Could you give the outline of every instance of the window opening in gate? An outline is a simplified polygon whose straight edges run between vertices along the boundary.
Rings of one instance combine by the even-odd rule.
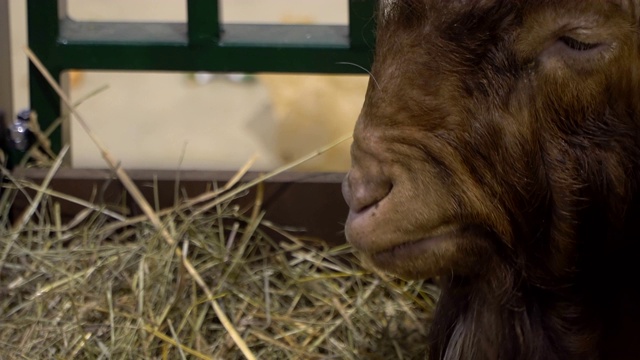
[[[348,1],[342,0],[220,0],[222,23],[280,24],[315,24],[338,25],[348,25],[349,19]]]
[[[186,23],[187,19],[187,9],[186,0],[75,0],[67,0],[67,14],[73,19],[77,21],[104,21],[127,22],[177,22]]]

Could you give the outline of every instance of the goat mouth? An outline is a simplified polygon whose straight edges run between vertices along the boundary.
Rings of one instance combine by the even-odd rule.
[[[440,227],[435,231],[424,237],[418,239],[405,241],[396,245],[390,247],[370,254],[369,256],[372,261],[383,268],[393,268],[395,264],[409,262],[416,258],[428,252],[433,251],[443,246],[452,241],[455,241],[461,237],[463,233],[467,232],[469,228],[453,225],[446,225]]]

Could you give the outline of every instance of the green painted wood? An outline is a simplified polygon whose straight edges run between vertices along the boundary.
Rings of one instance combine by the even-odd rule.
[[[349,30],[346,26],[283,25],[227,24],[219,43],[190,45],[186,35],[186,26],[182,24],[158,23],[93,23],[64,20],[60,23],[61,37],[57,55],[65,68],[89,69],[180,71],[243,72],[345,73],[361,73],[362,69],[340,63],[351,62],[367,67],[371,60],[371,51],[367,48],[355,51],[350,47]]]
[[[190,44],[195,46],[211,44],[219,39],[220,31],[219,5],[218,1],[204,0],[187,0],[188,34]]]
[[[355,49],[373,49],[375,42],[375,7],[374,2],[367,0],[351,0],[349,3],[349,19],[350,45]]]
[[[59,59],[57,39],[59,31],[58,8],[57,1],[28,0],[27,5],[28,40],[30,49],[39,56],[54,78],[59,81],[61,72],[64,68]],[[37,112],[41,129],[47,129],[61,114],[59,97],[36,68],[31,64],[29,64],[30,107]],[[62,130],[58,128],[51,135],[52,149],[57,152],[61,149]],[[11,158],[14,164],[18,163],[20,154]]]

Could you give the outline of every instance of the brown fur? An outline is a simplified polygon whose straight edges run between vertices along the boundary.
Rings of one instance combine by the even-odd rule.
[[[509,360],[640,359],[640,296],[636,258],[640,256],[640,200],[637,187],[640,175],[640,0],[389,0],[381,2],[373,77],[354,134],[351,170],[342,188],[351,209],[345,232],[350,242],[380,268],[407,278],[439,278],[443,290],[431,331],[430,359]],[[589,50],[571,48],[564,36],[599,46]]]

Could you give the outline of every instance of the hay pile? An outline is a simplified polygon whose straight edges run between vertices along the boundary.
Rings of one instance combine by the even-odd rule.
[[[347,245],[329,249],[317,243],[304,242],[263,220],[259,198],[252,209],[240,209],[230,201],[211,206],[211,202],[183,201],[180,206],[160,212],[163,224],[178,242],[172,246],[166,243],[155,228],[141,218],[126,218],[126,208],[116,212],[102,205],[85,204],[86,210],[65,225],[60,219],[60,197],[76,202],[81,201],[44,189],[31,198],[40,205],[10,224],[8,214],[9,206],[16,195],[36,185],[14,179],[3,191],[0,231],[0,347],[4,358],[46,359],[175,359],[188,358],[217,359],[242,359],[243,355],[221,323],[204,293],[187,272],[174,251],[179,247],[205,282],[253,354],[260,359],[404,359],[423,358],[426,332],[436,290],[431,285],[395,280],[364,269]]]

